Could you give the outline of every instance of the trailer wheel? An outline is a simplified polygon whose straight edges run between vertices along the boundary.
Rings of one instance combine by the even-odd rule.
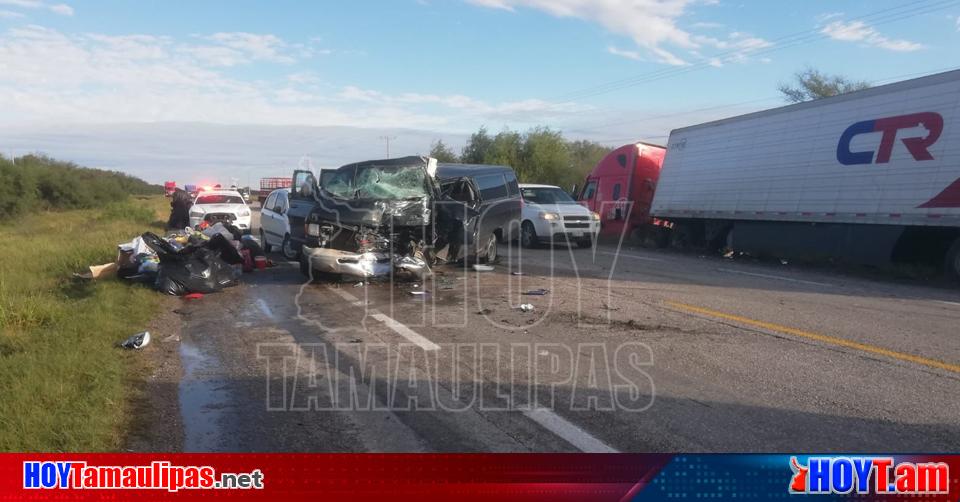
[[[960,238],[957,238],[953,243],[946,254],[944,268],[946,275],[951,279],[955,281],[960,281]]]

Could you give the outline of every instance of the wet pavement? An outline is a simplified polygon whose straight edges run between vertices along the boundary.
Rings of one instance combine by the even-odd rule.
[[[295,266],[274,254],[279,266],[244,276],[242,285],[183,304],[181,357],[185,368],[179,391],[187,451],[922,451],[943,451],[960,449],[960,347],[955,341],[960,313],[957,291],[641,249],[570,250],[563,248],[524,250],[505,245],[493,273],[444,267],[427,283],[305,282]],[[533,313],[517,309],[521,302],[534,305]],[[545,295],[523,295],[537,289],[549,290]]]

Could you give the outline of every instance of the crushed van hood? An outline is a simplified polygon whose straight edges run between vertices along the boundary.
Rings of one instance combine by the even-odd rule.
[[[315,195],[316,205],[307,218],[309,255],[313,264],[324,272],[366,277],[387,275],[392,271],[410,272],[419,275],[429,274],[430,266],[439,262],[463,257],[459,248],[451,255],[448,243],[457,242],[468,224],[463,216],[471,211],[451,211],[441,206],[435,210],[437,200],[449,201],[442,194],[435,179],[436,159],[422,157],[405,157],[396,159],[375,160],[345,165],[329,175],[323,186]],[[310,235],[313,224],[316,235]]]

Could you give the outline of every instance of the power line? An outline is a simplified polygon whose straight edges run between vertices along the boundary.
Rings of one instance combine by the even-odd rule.
[[[711,67],[710,61],[725,58],[744,53],[744,49],[733,49],[713,56],[711,59],[687,66],[668,68],[571,92],[557,97],[561,104],[612,92],[644,83],[660,80]],[[960,3],[956,0],[918,0],[848,19],[848,22],[870,20],[873,25],[881,25],[945,9]],[[773,40],[773,45],[762,49],[746,51],[751,56],[762,55],[828,38],[819,27],[783,36]]]

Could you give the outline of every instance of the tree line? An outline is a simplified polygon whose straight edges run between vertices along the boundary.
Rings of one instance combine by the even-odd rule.
[[[149,195],[163,193],[163,186],[150,184],[139,178],[119,172],[81,167],[73,163],[58,161],[42,155],[27,155],[12,159],[0,156],[0,217],[9,217],[39,210],[60,210],[104,207],[109,204],[127,200],[130,195]]]
[[[582,184],[584,178],[611,149],[595,142],[584,140],[566,140],[561,132],[547,127],[535,127],[523,133],[506,129],[492,136],[484,126],[473,133],[459,154],[440,140],[432,144],[430,155],[442,162],[459,162],[475,164],[491,164],[506,165],[514,168],[520,182],[556,185],[568,190],[575,184]]]

